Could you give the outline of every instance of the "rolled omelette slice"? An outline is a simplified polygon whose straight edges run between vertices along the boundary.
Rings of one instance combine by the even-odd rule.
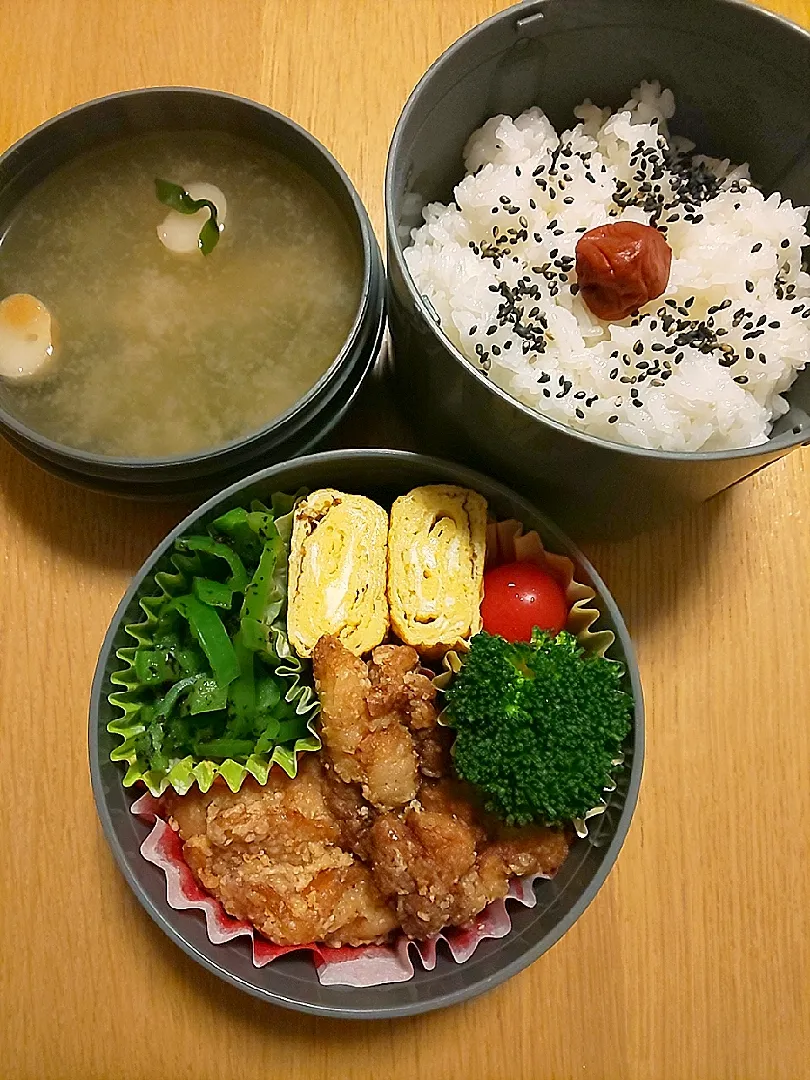
[[[309,657],[317,641],[324,635],[334,635],[357,657],[380,644],[388,631],[388,603],[386,593],[388,518],[386,511],[367,497],[348,494],[332,489],[319,489],[299,503],[294,514],[289,563],[287,631],[290,641],[300,657]]]
[[[481,606],[486,545],[487,503],[481,495],[471,490],[451,485],[429,485],[417,488],[396,500],[392,507],[389,535],[388,595],[392,628],[400,639],[425,654],[438,656],[481,630]]]

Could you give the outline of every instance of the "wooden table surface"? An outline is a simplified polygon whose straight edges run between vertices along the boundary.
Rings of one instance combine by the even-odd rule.
[[[95,659],[107,624],[132,572],[188,507],[135,505],[74,490],[41,472],[4,444],[0,448],[0,1074],[3,1080],[123,1080],[159,1077],[227,1078],[496,1080],[502,1076],[620,1080],[799,1080],[810,1076],[810,820],[808,792],[810,773],[810,453],[796,451],[657,535],[588,549],[621,605],[637,644],[648,707],[648,752],[639,808],[618,864],[595,901],[560,944],[525,972],[482,999],[426,1017],[374,1024],[318,1020],[268,1007],[219,982],[175,948],[146,916],[117,871],[96,819],[87,768],[86,707]],[[382,180],[388,140],[405,97],[428,64],[462,32],[504,4],[497,0],[87,0],[30,0],[0,7],[0,143],[6,145],[49,116],[90,97],[130,87],[168,83],[209,86],[247,95],[289,114],[331,148],[352,176],[382,236]],[[810,26],[809,0],[770,0],[782,12]]]

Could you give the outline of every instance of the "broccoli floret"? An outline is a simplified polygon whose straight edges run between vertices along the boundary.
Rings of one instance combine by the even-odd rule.
[[[448,719],[457,734],[454,750],[454,766],[459,776],[482,789],[488,809],[510,824],[561,823],[581,816],[598,804],[611,775],[612,763],[631,727],[632,697],[621,689],[621,665],[585,652],[572,635],[564,631],[555,637],[535,629],[531,643],[511,643],[483,632],[473,637],[463,669],[447,691]]]

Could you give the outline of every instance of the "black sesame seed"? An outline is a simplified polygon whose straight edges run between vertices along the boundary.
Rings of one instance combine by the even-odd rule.
[[[643,402],[636,398],[632,400],[632,404],[637,407],[643,407]]]
[[[749,293],[753,293],[754,289],[754,284],[751,280],[746,280],[745,285],[746,291]]]
[[[584,420],[585,418],[585,413],[579,408],[575,409],[576,415],[579,419]]]
[[[738,375],[740,376],[735,376],[733,381],[741,385],[747,384],[748,380],[747,376],[743,375]]]
[[[633,347],[633,352],[637,355],[641,355],[644,350],[644,346],[641,340],[637,340]]]
[[[619,418],[617,415],[613,415],[609,417],[607,422],[611,424],[618,422]]]
[[[787,237],[781,241],[780,247],[783,249],[787,249],[790,245],[790,241]]]

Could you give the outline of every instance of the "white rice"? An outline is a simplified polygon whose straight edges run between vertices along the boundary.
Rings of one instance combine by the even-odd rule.
[[[545,415],[581,431],[622,443],[671,451],[718,450],[765,442],[775,420],[789,409],[783,395],[810,357],[810,276],[800,268],[808,207],[795,208],[776,192],[766,198],[750,181],[747,167],[694,154],[694,144],[668,134],[667,123],[676,110],[672,92],[645,81],[615,115],[587,101],[574,112],[581,122],[559,137],[539,107],[516,117],[496,116],[471,136],[464,153],[467,176],[455,189],[455,204],[429,204],[404,256],[413,278],[452,343],[475,365],[511,395]],[[585,230],[624,219],[658,226],[674,251],[667,291],[630,319],[608,324],[594,317],[578,294],[574,264],[575,245]]]

